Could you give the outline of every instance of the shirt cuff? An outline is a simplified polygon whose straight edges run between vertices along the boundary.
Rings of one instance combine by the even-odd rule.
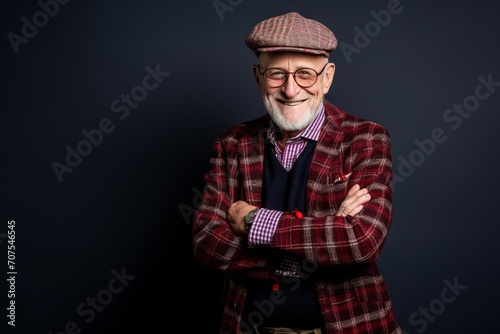
[[[268,209],[263,208],[258,211],[254,221],[249,231],[248,238],[248,243],[249,247],[267,246],[269,245],[277,227],[278,222],[284,212]]]

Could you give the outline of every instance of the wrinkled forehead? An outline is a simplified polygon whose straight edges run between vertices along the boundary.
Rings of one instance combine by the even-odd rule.
[[[319,66],[324,66],[328,62],[328,58],[322,55],[314,55],[305,53],[297,52],[268,52],[262,53],[258,56],[258,62],[261,67],[265,69],[272,67],[280,68],[289,70],[293,69],[304,68],[316,68]]]

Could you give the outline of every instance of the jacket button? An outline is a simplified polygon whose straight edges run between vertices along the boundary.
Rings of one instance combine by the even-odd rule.
[[[232,302],[230,305],[230,307],[232,310],[237,312],[238,310],[238,305],[236,303]]]

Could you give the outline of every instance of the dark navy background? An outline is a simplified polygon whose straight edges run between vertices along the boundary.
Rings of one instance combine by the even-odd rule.
[[[408,333],[490,333],[497,330],[498,262],[498,173],[500,84],[479,88],[483,101],[474,97],[481,79],[500,82],[498,5],[493,1],[433,1],[427,0],[375,1],[249,1],[245,0],[195,1],[74,1],[50,7],[54,17],[42,14],[41,3],[27,0],[1,3],[1,37],[1,200],[0,253],[2,289],[0,320],[9,333],[171,333],[180,325],[185,333],[216,333],[220,317],[222,276],[196,264],[192,256],[190,218],[202,188],[213,139],[229,126],[265,114],[251,68],[257,59],[243,42],[254,25],[265,18],[293,10],[322,22],[333,30],[342,46],[330,58],[338,67],[328,99],[345,111],[381,123],[392,133],[394,172],[400,177],[395,185],[393,224],[379,262],[401,326]],[[16,221],[16,327],[7,326],[7,221]],[[59,180],[51,164],[66,164],[67,146],[75,150],[86,132],[101,127],[107,130],[92,148],[80,146],[86,155]],[[21,35],[25,21],[33,23],[34,15],[40,26],[36,34],[14,48],[8,36]],[[146,82],[151,90],[142,89],[144,76],[158,68],[164,77]],[[381,26],[374,17],[389,6],[394,13]],[[128,106],[120,97],[133,92],[141,101]],[[447,110],[465,102],[472,111],[460,114]]]

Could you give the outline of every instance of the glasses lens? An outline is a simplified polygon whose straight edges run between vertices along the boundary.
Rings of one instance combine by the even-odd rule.
[[[284,71],[277,69],[269,68],[271,69],[266,70],[265,75],[266,82],[269,87],[278,87],[282,85],[283,85],[286,80],[286,74]]]
[[[316,81],[317,75],[315,71],[311,69],[300,69],[295,72],[295,79],[298,85],[302,86],[303,87],[308,87],[313,85]]]

